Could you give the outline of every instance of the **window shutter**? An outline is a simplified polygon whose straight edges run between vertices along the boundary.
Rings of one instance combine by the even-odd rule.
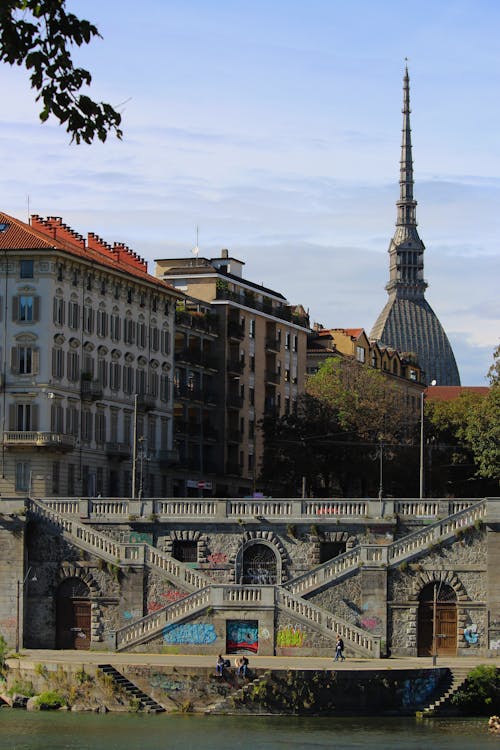
[[[53,348],[52,351],[52,374],[53,378],[58,376],[57,371],[57,350]]]
[[[59,302],[58,298],[54,298],[53,301],[53,322],[56,323],[58,322],[58,310]]]
[[[35,347],[32,351],[32,374],[38,374],[39,370],[39,360],[40,362],[39,349]]]
[[[9,409],[9,427],[12,431],[17,429],[16,420],[16,405],[14,404],[10,404]]]
[[[17,296],[13,296],[12,301],[12,320],[14,321],[18,321],[19,317],[19,297]]]
[[[19,363],[18,348],[16,347],[12,347],[11,352],[11,370],[13,374],[19,374]]]
[[[40,297],[35,295],[34,299],[33,320],[35,322],[39,321],[40,317]]]
[[[34,431],[38,431],[39,427],[38,425],[39,423],[39,418],[38,420],[39,413],[39,409],[38,404],[32,404],[31,409],[31,414],[32,420],[31,429]]]

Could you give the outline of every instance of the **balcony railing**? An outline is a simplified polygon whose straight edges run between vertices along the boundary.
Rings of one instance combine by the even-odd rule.
[[[82,399],[90,401],[102,399],[103,395],[103,388],[101,383],[97,380],[82,379],[81,384],[81,395]]]
[[[216,299],[233,301],[236,303],[259,311],[309,329],[309,317],[296,314],[293,307],[279,304],[275,304],[271,301],[267,302],[260,302],[255,299],[251,295],[222,288],[217,288]]]
[[[121,443],[115,441],[111,442],[107,442],[105,445],[105,449],[106,455],[110,458],[121,460],[127,460],[131,455],[131,446],[125,443]]]
[[[267,337],[265,341],[265,345],[266,349],[276,352],[279,352],[281,348],[281,342],[278,338],[274,337]]]
[[[270,383],[278,385],[280,383],[281,377],[281,373],[273,370],[266,370],[266,381]]]
[[[245,363],[243,359],[234,358],[230,358],[227,362],[226,368],[228,373],[233,374],[240,374],[243,372]]]
[[[210,369],[218,369],[218,364],[216,359],[211,352],[205,352],[201,350],[193,349],[185,349],[175,352],[174,358],[177,362],[186,362],[193,365],[198,365]]]
[[[203,392],[200,388],[189,387],[185,385],[179,386],[174,386],[174,397],[186,399],[192,401],[204,401],[204,396]]]
[[[66,450],[70,450],[75,447],[76,440],[75,436],[56,432],[26,431],[5,431],[3,441],[4,446],[11,448],[22,447],[38,447],[57,448]]]
[[[243,399],[241,396],[234,394],[228,394],[227,397],[227,405],[229,408],[233,408],[240,409],[243,407]]]
[[[234,338],[242,341],[245,335],[244,327],[237,323],[229,321],[228,325],[227,334],[229,338]]]
[[[209,333],[216,334],[218,331],[217,319],[210,313],[202,313],[195,311],[176,311],[175,320],[177,325],[195,329]]]

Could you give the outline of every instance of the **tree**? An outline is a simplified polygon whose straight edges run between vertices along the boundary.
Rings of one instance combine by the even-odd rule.
[[[96,102],[81,92],[82,87],[91,83],[91,74],[85,69],[73,66],[70,49],[72,45],[89,44],[94,37],[100,36],[97,28],[88,21],[77,18],[74,14],[66,12],[66,0],[2,0],[0,7],[0,60],[11,65],[24,66],[30,73],[31,87],[38,92],[36,100],[44,103],[39,117],[44,122],[52,115],[65,125],[72,141],[90,143],[96,138],[104,142],[112,130],[119,139],[123,136],[120,128],[121,116],[109,103]]]

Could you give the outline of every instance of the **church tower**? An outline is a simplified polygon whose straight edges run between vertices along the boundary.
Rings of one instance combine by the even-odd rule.
[[[460,385],[460,378],[454,355],[448,338],[436,315],[425,298],[426,282],[424,278],[424,244],[418,234],[416,216],[416,202],[413,196],[413,167],[410,120],[410,90],[408,69],[406,66],[403,87],[403,118],[400,175],[400,196],[397,202],[397,213],[396,230],[389,246],[389,281],[386,287],[389,297],[370,334],[370,339],[378,341],[401,352],[416,354],[427,383],[434,381],[439,385]]]

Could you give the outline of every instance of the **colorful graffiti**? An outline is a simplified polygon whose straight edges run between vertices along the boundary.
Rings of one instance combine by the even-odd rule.
[[[464,636],[467,643],[473,645],[477,644],[479,639],[479,635],[477,631],[477,625],[473,624],[464,629]]]
[[[170,676],[160,673],[153,673],[150,679],[150,684],[152,688],[159,688],[170,692],[173,691],[181,691],[186,689],[186,685],[184,682],[172,679]]]
[[[380,618],[376,617],[366,617],[360,621],[360,626],[365,629],[371,632],[375,630],[380,627],[381,623]]]
[[[237,621],[228,620],[226,626],[226,649],[227,653],[237,653],[240,651],[251,651],[257,654],[258,648],[258,621],[254,620],[248,621],[235,620]]]
[[[131,531],[129,537],[129,543],[137,543],[148,544],[153,545],[153,533],[143,532]]]
[[[142,611],[140,610],[132,610],[130,611],[124,611],[123,614],[123,618],[128,621],[139,619],[142,617]]]
[[[295,627],[291,625],[285,627],[278,630],[276,644],[278,647],[289,648],[294,648],[301,647],[305,642],[307,635],[299,627]]]
[[[226,554],[222,552],[214,552],[207,556],[207,561],[209,562],[210,566],[214,566],[223,565],[227,564],[228,559]]]
[[[147,608],[148,613],[154,612],[159,610],[172,603],[184,598],[187,594],[183,592],[179,591],[175,589],[171,589],[167,591],[160,594],[160,599],[152,599],[148,601]]]
[[[213,624],[203,623],[188,623],[186,624],[166,626],[163,631],[163,638],[165,643],[170,644],[189,644],[193,645],[213,643],[217,638],[215,628]]]

